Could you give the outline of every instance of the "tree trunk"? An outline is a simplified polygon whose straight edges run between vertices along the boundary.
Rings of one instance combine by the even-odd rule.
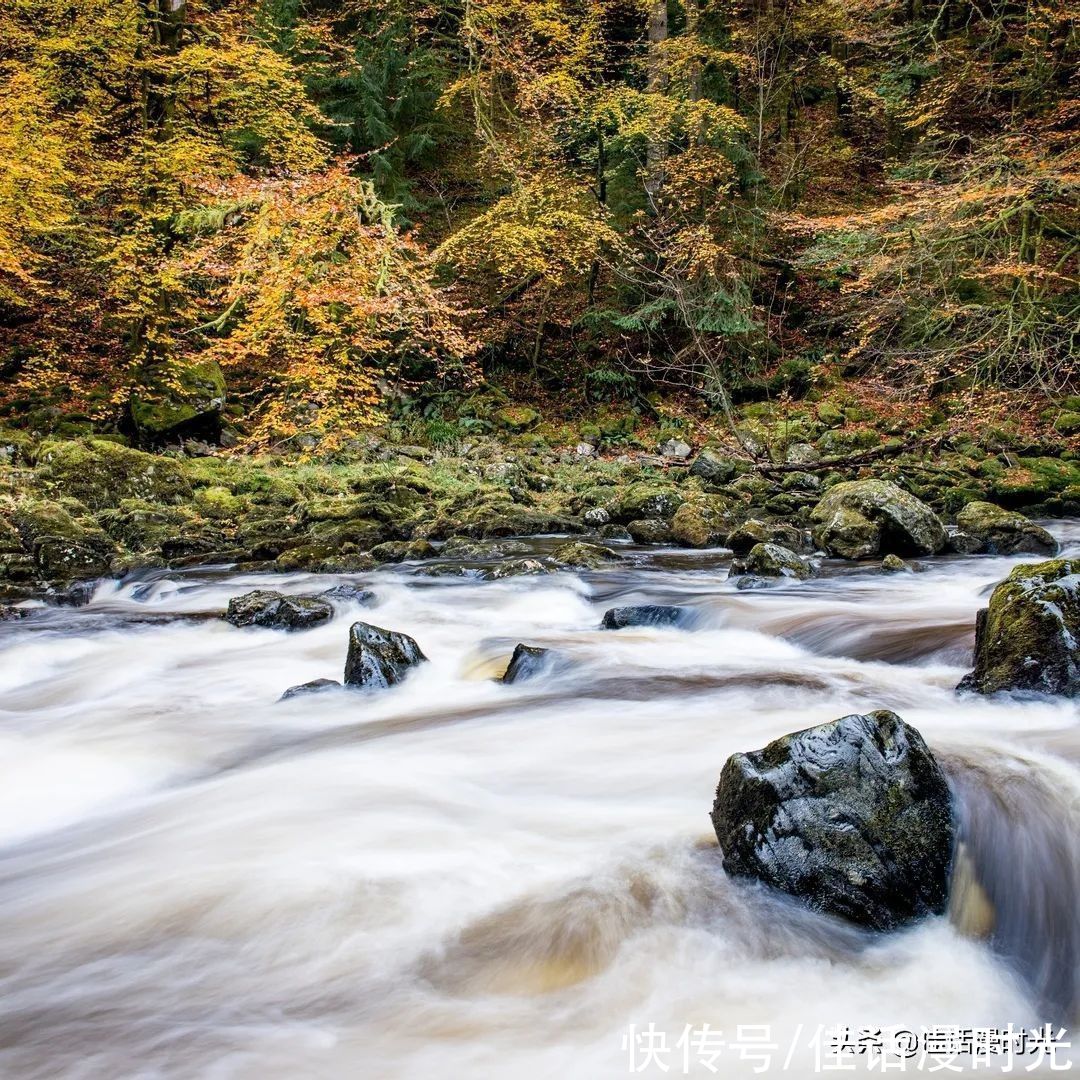
[[[186,15],[186,0],[145,0],[145,9],[149,22],[154,54],[174,55],[179,52]],[[145,114],[147,126],[164,136],[170,134],[175,114],[176,96],[172,78],[166,74],[151,73],[145,82]]]
[[[666,91],[668,82],[662,48],[668,37],[668,17],[667,0],[652,0],[648,29],[648,89],[651,94],[662,94]],[[656,202],[663,186],[664,166],[667,150],[667,132],[654,130],[650,134],[646,154],[646,168],[645,189],[648,196],[651,210],[655,212]]]

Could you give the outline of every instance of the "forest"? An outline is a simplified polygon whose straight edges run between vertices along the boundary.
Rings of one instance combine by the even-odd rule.
[[[598,423],[611,444],[634,442],[634,428],[738,430],[738,404],[785,405],[844,386],[877,417],[908,424],[910,407],[981,424],[1005,422],[1069,438],[1080,431],[1074,353],[1079,325],[1077,10],[1070,0],[364,0],[5,0],[0,16],[0,406],[9,424],[63,434],[117,432],[153,448],[193,435],[247,451],[330,452],[368,429],[435,446],[492,430],[466,403],[487,388],[555,423],[548,442],[570,444]]]

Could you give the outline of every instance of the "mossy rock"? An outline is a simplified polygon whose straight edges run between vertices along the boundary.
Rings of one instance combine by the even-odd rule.
[[[426,540],[419,539],[410,541],[390,541],[379,544],[371,549],[370,554],[379,563],[394,563],[419,560],[430,558],[436,555],[436,550],[432,544]]]
[[[650,519],[670,520],[685,500],[683,495],[672,487],[658,485],[644,481],[632,485],[619,497],[616,518],[625,524],[635,520]]]
[[[528,406],[518,405],[510,405],[498,409],[493,416],[493,420],[498,427],[513,434],[520,434],[528,431],[540,424],[542,417],[538,410]]]
[[[816,567],[789,549],[780,545],[766,542],[756,544],[744,558],[733,563],[730,572],[731,577],[746,575],[773,578],[788,578],[796,580],[806,580],[817,575]]]
[[[961,683],[959,689],[988,694],[1006,690],[1075,697],[1080,694],[1080,559],[1057,559],[1046,562],[1020,565],[993,591],[988,607],[978,613],[973,671]]]
[[[171,367],[157,374],[150,383],[132,394],[129,405],[131,421],[140,442],[155,445],[188,437],[218,441],[221,433],[221,419],[226,397],[226,383],[220,366],[215,361],[205,361],[184,366]]]
[[[601,545],[576,541],[561,545],[551,553],[551,559],[559,565],[577,569],[598,569],[620,559],[616,553]]]
[[[1080,411],[1071,411],[1060,414],[1054,422],[1054,430],[1063,435],[1068,436],[1072,436],[1080,434]]]
[[[944,527],[934,512],[917,498],[890,481],[878,480],[860,480],[840,483],[829,489],[810,515],[816,527],[814,537],[817,544],[831,554],[850,559],[869,557],[891,553],[903,556],[936,554],[945,548],[947,537]]]
[[[43,444],[39,453],[38,477],[46,488],[77,499],[91,509],[98,510],[116,506],[125,499],[140,499],[159,504],[172,504],[191,497],[191,486],[181,466],[176,460],[127,448],[104,439]]]
[[[110,537],[90,518],[74,518],[67,508],[58,503],[38,500],[26,502],[14,512],[13,521],[26,552],[32,557],[41,580],[52,583],[64,583],[99,577],[108,573],[117,548]]]
[[[1046,555],[1055,555],[1059,546],[1051,534],[1016,511],[1005,509],[984,501],[973,501],[965,506],[957,516],[957,525],[961,532],[980,541],[980,550],[987,553],[1004,555],[1018,553],[1030,553]]]
[[[693,548],[705,548],[718,546],[722,543],[729,521],[730,514],[726,509],[720,509],[713,505],[697,502],[688,502],[680,506],[671,520],[670,528],[673,538],[681,545]]]

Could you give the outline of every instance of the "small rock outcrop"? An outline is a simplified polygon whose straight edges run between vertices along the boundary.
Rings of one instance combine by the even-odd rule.
[[[371,590],[359,585],[347,583],[342,583],[324,590],[318,597],[337,603],[353,603],[365,606],[373,604],[377,595]]]
[[[655,605],[639,605],[611,608],[604,613],[601,626],[605,629],[620,629],[630,627],[661,626],[674,626],[684,624],[688,617],[687,610],[677,606]]]
[[[561,566],[578,569],[596,569],[618,560],[620,556],[604,546],[580,541],[573,541],[561,545],[551,553],[551,559]]]
[[[550,667],[552,661],[551,650],[541,647],[518,644],[515,649],[508,666],[501,680],[505,684],[513,684],[534,678]]]
[[[944,775],[919,733],[893,712],[881,711],[865,715],[853,715],[782,737],[761,750],[731,756],[722,771],[711,816],[728,875],[758,879],[821,911],[878,930],[890,930],[946,909],[955,830],[950,791]]]
[[[281,696],[279,700],[283,701],[312,694],[320,693],[333,688],[341,688],[342,684],[337,680],[324,678],[320,678],[290,687]]]
[[[933,510],[914,496],[889,481],[869,479],[839,483],[830,488],[811,513],[815,543],[831,555],[849,559],[856,559],[893,554],[904,556],[937,554],[946,547],[947,531]]]
[[[350,627],[348,652],[345,667],[344,684],[369,689],[384,689],[400,683],[414,666],[427,660],[415,640],[407,635],[362,622],[356,622]]]
[[[1009,691],[1080,697],[1080,559],[1057,559],[1041,563],[1018,565],[1006,580],[995,588],[988,606],[977,614],[974,670],[960,684],[958,689],[987,694]]]
[[[1053,556],[1058,552],[1058,543],[1049,532],[1016,511],[1007,510],[989,502],[975,501],[964,506],[957,515],[957,525],[960,533],[978,541],[977,552],[1002,555],[1018,553],[1029,553]]]
[[[313,627],[329,620],[333,615],[333,606],[328,600],[310,596],[290,596],[270,590],[257,590],[230,599],[225,618],[231,624],[238,627],[254,626],[291,631]]]

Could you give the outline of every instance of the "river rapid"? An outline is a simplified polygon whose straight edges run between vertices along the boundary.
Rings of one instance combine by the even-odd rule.
[[[376,607],[341,606],[330,623],[299,633],[233,628],[217,618],[230,597],[258,586],[313,593],[341,580],[307,575],[267,576],[206,569],[101,585],[86,608],[46,608],[0,628],[0,1077],[18,1078],[549,1078],[592,1080],[629,1074],[638,1032],[652,1023],[673,1045],[689,1024],[735,1035],[740,1025],[765,1028],[778,1048],[768,1072],[802,1077],[819,1066],[812,1040],[820,1028],[1042,1025],[1076,1020],[1080,969],[1080,716],[1075,702],[958,697],[953,689],[969,665],[976,611],[1019,558],[969,557],[925,560],[916,574],[828,564],[821,579],[743,593],[726,580],[730,553],[629,549],[612,569],[485,582],[412,565],[351,577],[376,591]],[[962,843],[951,914],[891,935],[868,935],[724,875],[708,815],[725,758],[795,729],[887,707],[920,730],[945,767],[958,800]],[[342,674],[349,624],[358,618],[413,635],[431,660],[383,695],[338,691],[277,701],[289,685]],[[697,614],[692,628],[599,630],[606,607],[644,602],[685,604]],[[539,679],[508,687],[495,682],[516,642],[554,647],[566,661]],[[1080,553],[1080,523],[1048,523],[1068,552]],[[718,1075],[752,1075],[756,1065],[731,1049]],[[655,1058],[640,1072],[665,1076]]]

